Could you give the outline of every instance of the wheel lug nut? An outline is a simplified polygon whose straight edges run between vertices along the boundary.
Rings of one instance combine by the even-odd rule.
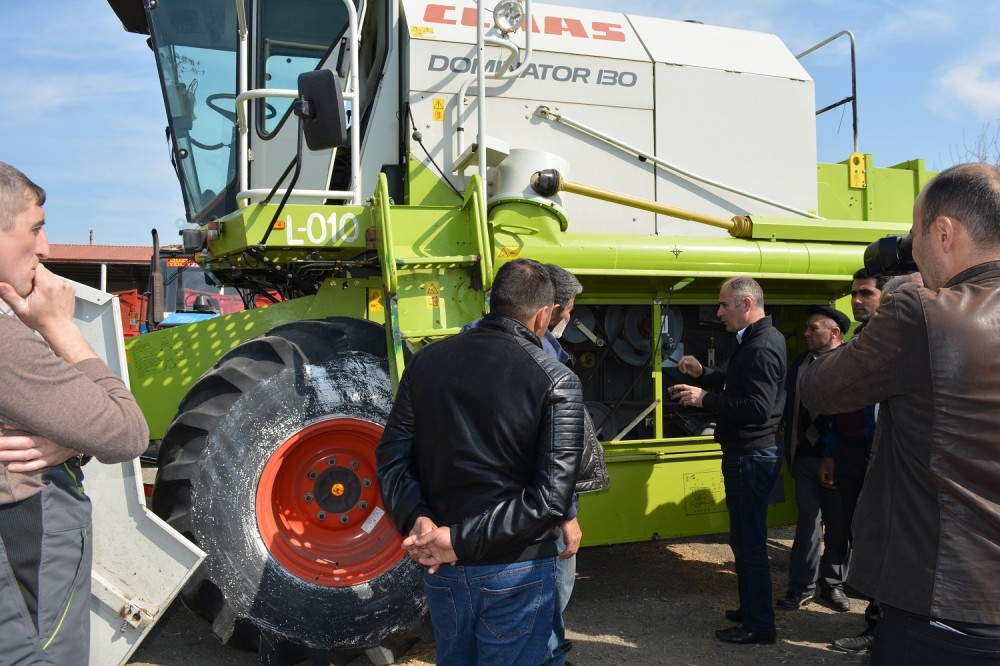
[[[350,464],[351,469],[355,470],[359,468],[359,462],[355,460],[352,460]]]
[[[367,502],[362,500],[358,505],[360,509],[364,510],[368,508],[368,504]]]
[[[326,519],[326,513],[321,511],[317,515],[317,519],[322,521]]]
[[[335,466],[337,462],[335,457],[331,457],[327,459],[327,462],[328,466]]]
[[[346,514],[341,514],[340,517],[340,522],[343,524],[347,524],[349,521],[349,516]]]
[[[313,501],[313,495],[310,493],[306,493],[304,496],[304,501],[308,503]]]
[[[310,470],[308,473],[308,478],[315,480],[318,476],[317,472],[314,470]]]
[[[365,478],[362,483],[366,487],[371,487],[372,483],[371,479]]]

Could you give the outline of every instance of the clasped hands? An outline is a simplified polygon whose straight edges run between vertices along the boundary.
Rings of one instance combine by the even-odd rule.
[[[450,527],[438,527],[429,517],[421,516],[415,523],[408,536],[402,541],[402,548],[406,550],[411,559],[428,568],[428,573],[433,575],[442,564],[454,565],[458,558],[452,546]]]
[[[4,423],[0,435],[0,464],[5,464],[8,471],[22,473],[35,471],[59,464],[79,454],[76,450],[62,446],[40,435],[25,434],[16,425],[9,423]]]

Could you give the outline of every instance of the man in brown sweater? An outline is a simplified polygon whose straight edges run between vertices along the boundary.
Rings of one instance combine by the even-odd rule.
[[[4,347],[0,362],[0,529],[0,664],[87,664],[89,651],[89,601],[92,548],[90,501],[83,492],[81,464],[91,455],[108,464],[135,458],[148,445],[148,428],[138,407],[127,388],[96,355],[73,320],[75,293],[73,288],[41,265],[49,250],[43,227],[45,192],[12,166],[0,162],[0,337]]]

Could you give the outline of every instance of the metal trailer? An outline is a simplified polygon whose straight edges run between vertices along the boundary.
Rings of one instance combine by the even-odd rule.
[[[841,304],[868,242],[908,230],[913,198],[930,176],[920,160],[881,169],[857,147],[842,164],[816,164],[813,80],[775,35],[602,11],[500,1],[493,17],[472,0],[143,0],[109,0],[129,31],[148,34],[163,86],[171,153],[191,222],[182,240],[212,281],[250,294],[279,293],[283,302],[133,338],[127,347],[131,384],[160,446],[154,511],[209,554],[183,592],[184,598],[229,645],[259,649],[263,663],[323,662],[359,652],[386,664],[420,625],[425,610],[418,568],[401,554],[399,537],[382,509],[372,454],[408,355],[487,312],[489,287],[499,264],[523,255],[572,270],[585,286],[564,339],[602,435],[611,476],[609,492],[581,498],[585,546],[725,531],[727,520],[712,416],[664,400],[683,352],[722,364],[734,345],[714,318],[720,282],[740,273],[761,281],[769,311],[797,354],[808,303]],[[772,501],[770,524],[794,520],[792,482],[786,474]]]

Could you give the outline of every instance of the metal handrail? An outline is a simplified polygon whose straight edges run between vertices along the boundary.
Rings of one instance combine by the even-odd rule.
[[[241,2],[237,1],[240,44],[239,50],[238,81],[239,90],[236,100],[238,135],[238,153],[237,166],[239,188],[236,200],[249,203],[249,199],[269,195],[271,188],[249,188],[249,170],[250,156],[246,105],[250,100],[268,97],[298,98],[298,91],[286,89],[247,89],[246,82],[248,77],[249,49],[246,21]],[[351,41],[349,82],[348,91],[343,93],[343,100],[351,102],[354,118],[350,128],[351,138],[350,146],[351,158],[351,189],[346,191],[326,190],[293,190],[290,196],[320,199],[350,197],[352,205],[362,205],[362,181],[360,163],[360,110],[361,102],[358,69],[358,18],[356,9],[351,0],[343,0],[349,18],[349,37]]]
[[[816,111],[816,117],[849,102],[852,104],[854,153],[859,153],[858,127],[857,88],[855,37],[851,31],[843,30],[797,55],[795,59],[800,60],[805,56],[810,54],[822,47],[843,36],[849,37],[851,62],[851,95]]]

